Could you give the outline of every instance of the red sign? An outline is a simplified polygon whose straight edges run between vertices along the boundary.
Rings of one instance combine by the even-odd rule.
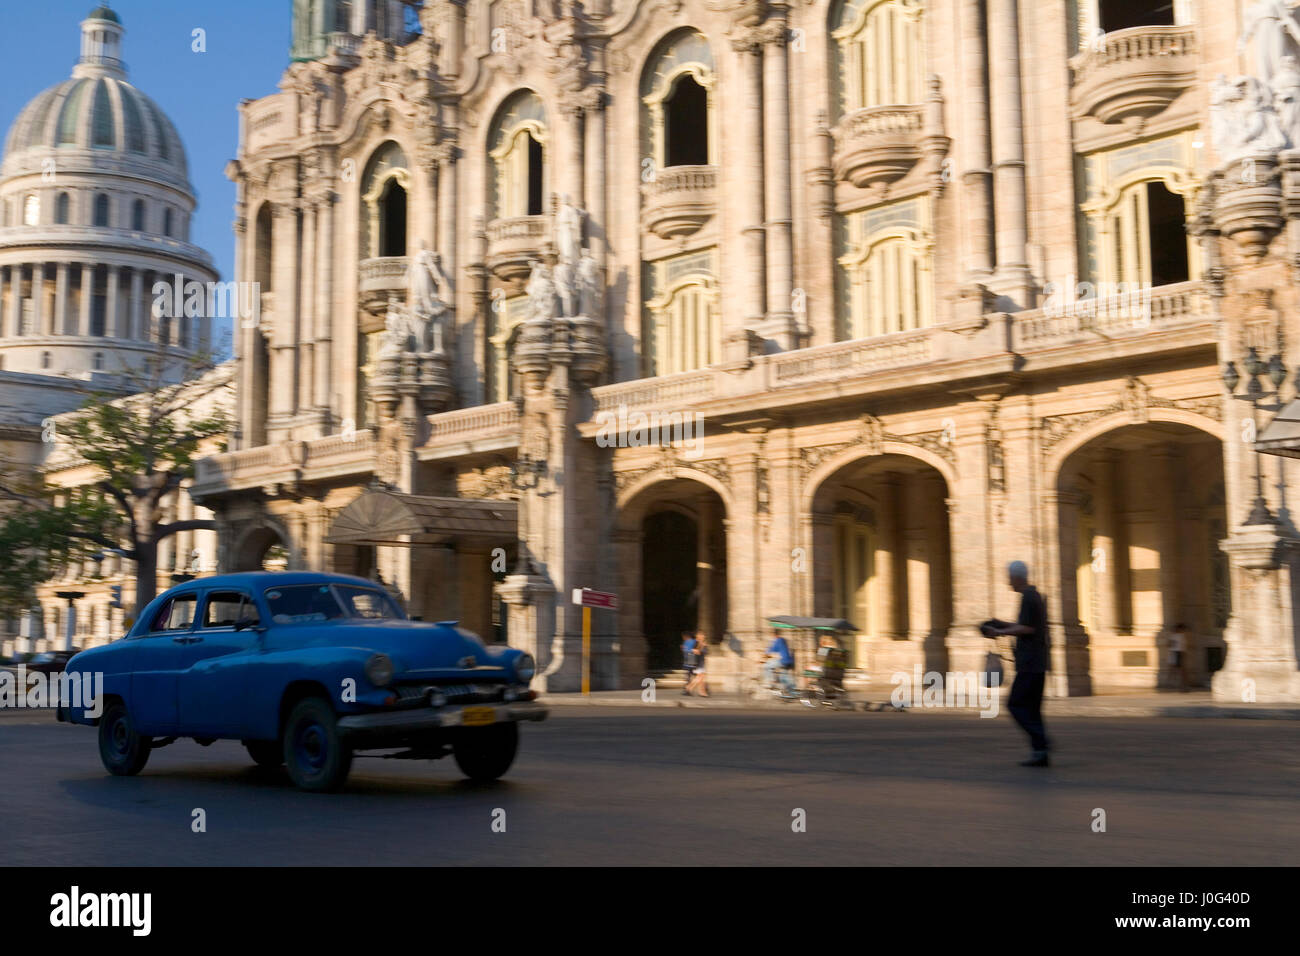
[[[618,609],[617,595],[611,593],[595,591],[590,589],[581,588],[572,590],[572,603],[576,605],[609,609]]]

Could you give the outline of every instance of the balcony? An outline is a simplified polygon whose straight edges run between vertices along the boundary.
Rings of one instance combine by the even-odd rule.
[[[530,273],[529,260],[541,259],[543,248],[548,239],[548,217],[540,215],[502,218],[493,220],[486,227],[487,245],[487,256],[486,263],[490,271],[503,282],[523,281]]]
[[[1072,58],[1072,106],[1077,117],[1092,116],[1104,124],[1129,123],[1141,127],[1147,120],[1161,112],[1196,81],[1197,72],[1195,28],[1188,26],[1142,26],[1118,31],[1101,36],[1092,48]]]
[[[361,261],[359,267],[359,295],[362,308],[374,314],[384,312],[391,297],[404,302],[406,296],[408,257],[402,256],[368,258]]]
[[[664,239],[688,236],[696,232],[714,215],[717,205],[717,168],[713,166],[674,166],[657,171],[654,181],[643,185],[643,222],[654,235]]]
[[[906,174],[921,157],[921,143],[923,136],[923,108],[918,105],[891,105],[859,109],[845,116],[832,132],[835,143],[832,165],[836,180],[849,182],[860,188],[892,183]]]

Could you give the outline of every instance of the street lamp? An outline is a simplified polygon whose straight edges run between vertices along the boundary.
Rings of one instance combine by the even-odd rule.
[[[1288,375],[1280,353],[1273,353],[1267,361],[1261,360],[1257,347],[1249,346],[1241,360],[1242,369],[1248,376],[1245,392],[1238,396],[1236,390],[1241,381],[1241,374],[1233,361],[1226,362],[1222,371],[1222,379],[1231,397],[1250,402],[1251,407],[1252,447],[1258,431],[1257,415],[1260,408],[1277,412],[1279,408],[1280,388]],[[1247,525],[1273,524],[1274,520],[1263,495],[1262,468],[1259,451],[1255,448],[1255,473],[1256,495],[1249,515],[1246,520]],[[1261,375],[1266,373],[1273,389],[1268,392],[1261,381]],[[1270,395],[1275,401],[1263,405],[1262,400]]]

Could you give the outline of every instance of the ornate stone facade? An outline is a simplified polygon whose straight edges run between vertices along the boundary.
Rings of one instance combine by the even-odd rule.
[[[770,614],[834,614],[860,626],[852,661],[886,688],[895,669],[978,670],[987,648],[974,623],[1016,611],[1002,568],[1022,558],[1049,601],[1056,694],[1157,687],[1167,680],[1171,629],[1189,627],[1191,677],[1227,699],[1300,699],[1289,585],[1296,549],[1285,502],[1295,479],[1256,455],[1247,422],[1295,394],[1294,382],[1255,375],[1255,405],[1228,397],[1220,371],[1250,343],[1295,367],[1295,164],[1286,139],[1245,140],[1217,111],[1250,112],[1214,79],[1253,70],[1232,5],[991,0],[657,0],[647,3],[426,0],[415,24],[395,24],[392,4],[352,3],[350,26],[301,32],[279,93],[243,104],[241,153],[229,170],[239,189],[239,269],[268,290],[262,325],[241,337],[241,447],[204,463],[195,492],[226,521],[225,566],[256,567],[266,546],[280,540],[294,564],[377,575],[400,591],[417,614],[452,616],[532,649],[550,690],[578,686],[581,618],[566,597],[575,586],[618,591],[620,610],[596,614],[596,686],[631,686],[675,662],[681,630],[702,628],[718,646],[710,671],[725,682],[755,666]],[[394,540],[331,542],[332,517],[377,482],[414,497],[517,501],[517,533],[500,537],[433,523]],[[399,318],[420,306],[405,275],[424,247],[439,254],[442,351],[415,347]],[[1257,115],[1292,110],[1284,59],[1273,77],[1245,86]],[[300,23],[328,23],[334,5],[307,0]]]

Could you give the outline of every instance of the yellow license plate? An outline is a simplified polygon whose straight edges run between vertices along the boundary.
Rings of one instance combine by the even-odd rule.
[[[462,722],[464,726],[480,726],[494,723],[496,719],[496,712],[494,707],[466,707],[462,713]]]

